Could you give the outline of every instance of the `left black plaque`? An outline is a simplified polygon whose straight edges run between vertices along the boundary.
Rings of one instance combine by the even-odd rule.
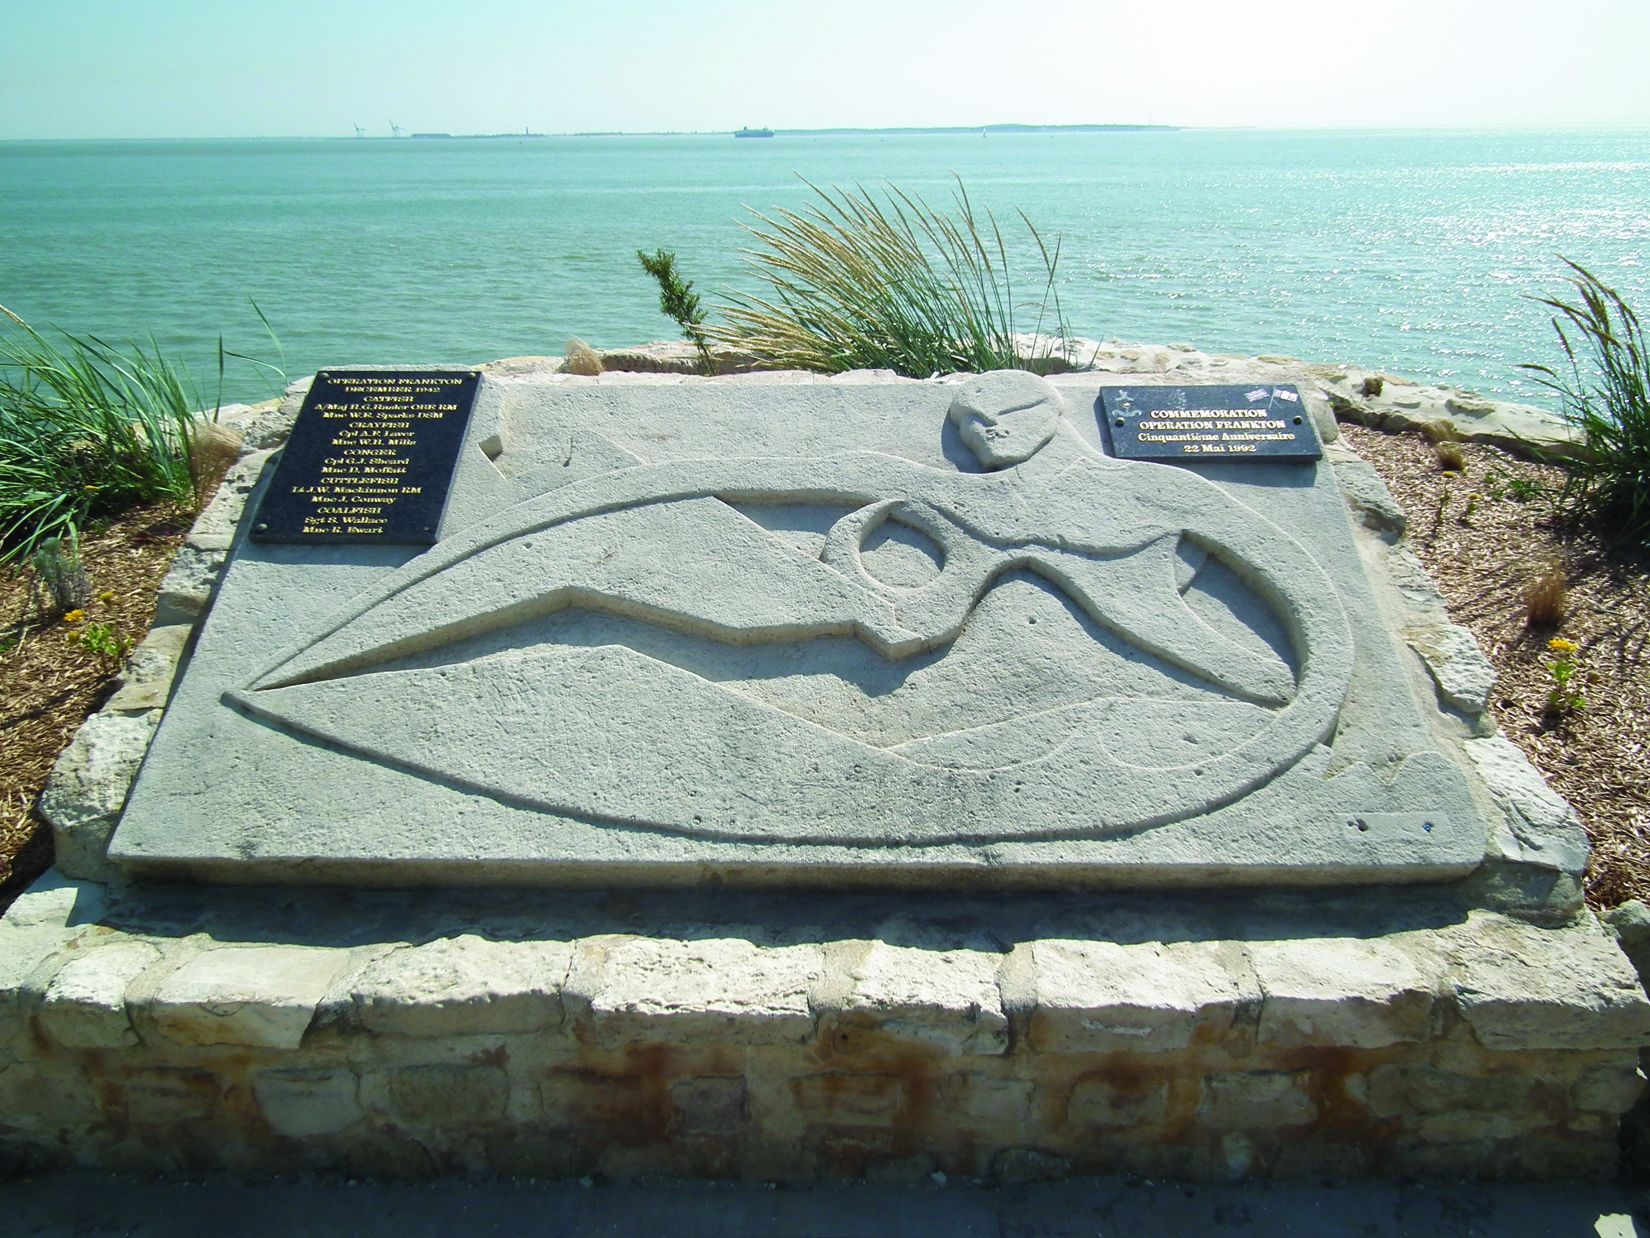
[[[480,377],[474,371],[320,371],[314,379],[252,526],[253,541],[287,543],[371,542],[424,545],[434,544]]]

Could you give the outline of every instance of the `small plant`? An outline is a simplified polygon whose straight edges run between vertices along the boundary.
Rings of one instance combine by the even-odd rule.
[[[1563,638],[1553,638],[1547,642],[1547,649],[1556,656],[1545,665],[1554,683],[1547,696],[1546,710],[1549,714],[1562,715],[1584,710],[1587,704],[1577,681],[1579,644]]]
[[[1583,452],[1564,463],[1568,476],[1559,500],[1608,523],[1624,537],[1641,542],[1650,541],[1650,348],[1637,315],[1616,291],[1583,267],[1566,259],[1577,299],[1543,298],[1539,302],[1555,312],[1552,321],[1566,359],[1561,370],[1535,363],[1521,366],[1537,375],[1537,381],[1559,396],[1565,418],[1581,432]]]
[[[651,256],[641,250],[637,250],[637,258],[646,272],[657,281],[660,291],[660,310],[675,321],[699,354],[699,367],[702,373],[711,374],[715,372],[715,365],[706,336],[705,315],[698,295],[694,293],[692,283],[682,279],[675,268],[675,253],[659,248]]]
[[[85,625],[77,639],[81,647],[92,653],[113,667],[117,667],[124,662],[130,643],[122,637],[114,625],[101,622],[93,622]]]
[[[1539,497],[1543,492],[1543,487],[1532,478],[1492,468],[1486,471],[1484,480],[1487,496],[1495,500],[1510,498],[1515,502],[1526,503]]]
[[[746,254],[755,274],[769,289],[764,295],[732,296],[723,310],[728,326],[706,329],[706,338],[728,344],[768,365],[834,373],[859,368],[886,368],[914,378],[961,371],[1053,368],[1054,344],[1041,335],[1045,322],[1064,347],[1066,328],[1056,288],[1059,244],[1050,247],[1022,212],[1021,219],[1041,260],[1030,350],[1016,334],[1021,322],[1002,229],[991,212],[977,215],[959,179],[954,197],[955,213],[946,214],[894,186],[886,186],[881,200],[865,190],[812,189],[820,201],[798,212],[757,213],[748,230],[756,246]]]
[[[29,566],[33,569],[37,602],[50,614],[63,614],[85,605],[91,599],[91,586],[81,560],[78,537],[72,533],[67,536],[50,538],[39,544],[29,558]]]
[[[1477,492],[1470,492],[1467,497],[1466,503],[1459,519],[1463,525],[1470,525],[1472,519],[1483,496]]]
[[[1567,612],[1567,584],[1562,565],[1554,561],[1543,566],[1530,582],[1525,591],[1526,621],[1529,626],[1553,627],[1562,622]]]
[[[1423,431],[1432,443],[1436,460],[1441,470],[1451,473],[1459,473],[1465,470],[1466,460],[1459,434],[1449,423],[1429,423]]]

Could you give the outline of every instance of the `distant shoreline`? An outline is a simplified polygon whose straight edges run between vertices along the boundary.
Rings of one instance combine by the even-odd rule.
[[[797,128],[772,130],[775,136],[860,136],[873,134],[915,136],[959,134],[1082,133],[1107,132],[1179,132],[1182,126],[1154,124],[1108,124],[1090,123],[1049,125],[1005,123],[983,125]],[[652,131],[615,131],[580,131],[550,134],[537,132],[484,134],[416,133],[409,136],[415,139],[489,139],[565,137],[587,138],[673,136],[720,136],[736,132],[732,130]]]

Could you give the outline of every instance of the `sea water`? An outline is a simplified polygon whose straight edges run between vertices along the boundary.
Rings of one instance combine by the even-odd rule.
[[[1057,293],[1072,334],[1353,363],[1514,399],[1549,402],[1517,364],[1561,360],[1548,311],[1530,298],[1563,292],[1561,255],[1582,263],[1650,311],[1650,133],[1619,133],[1185,131],[791,135],[753,141],[710,135],[455,139],[0,142],[0,302],[32,322],[112,339],[149,339],[186,362],[208,401],[219,393],[219,347],[277,362],[293,377],[327,366],[483,361],[509,355],[559,353],[570,336],[609,347],[674,336],[635,252],[667,247],[705,298],[756,287],[742,257],[752,211],[800,210],[816,199],[809,186],[897,187],[949,210],[960,183],[977,212],[996,215],[1019,286],[1019,328],[1036,327],[1043,272],[1020,212],[1059,250]],[[280,383],[231,355],[221,389],[225,399],[262,399]],[[274,328],[278,350],[251,307],[254,303]]]

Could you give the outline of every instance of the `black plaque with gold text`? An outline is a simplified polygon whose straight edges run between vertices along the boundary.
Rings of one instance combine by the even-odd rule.
[[[1291,385],[1263,383],[1248,385],[1102,387],[1096,410],[1111,454],[1122,459],[1192,462],[1213,460],[1314,461],[1323,455],[1310,417],[1297,388]]]
[[[433,545],[480,378],[474,371],[320,371],[311,386],[252,526],[253,541],[306,544],[357,542]]]

